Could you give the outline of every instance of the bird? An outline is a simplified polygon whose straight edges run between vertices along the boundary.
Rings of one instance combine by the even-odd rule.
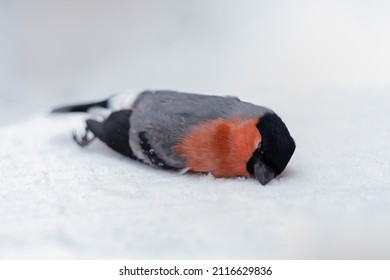
[[[208,95],[168,90],[143,90],[133,94],[116,94],[102,101],[58,107],[52,110],[53,113],[84,112],[91,114],[85,121],[85,129],[80,136],[75,130],[72,137],[79,146],[84,147],[97,138],[112,149],[127,157],[150,165],[159,168],[178,171],[182,173],[210,173],[216,178],[251,177],[257,179],[263,186],[268,183],[285,169],[295,150],[296,144],[285,124],[279,116],[269,108],[242,101],[237,96],[228,96]]]

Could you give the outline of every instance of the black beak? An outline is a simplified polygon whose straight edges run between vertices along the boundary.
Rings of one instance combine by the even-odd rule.
[[[275,173],[271,168],[267,167],[264,163],[260,162],[256,162],[253,167],[254,167],[254,174],[258,181],[263,185],[265,185],[275,177]]]

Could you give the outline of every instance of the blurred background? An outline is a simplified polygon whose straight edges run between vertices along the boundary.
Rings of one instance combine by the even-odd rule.
[[[0,257],[51,257],[56,256],[138,258],[271,258],[389,258],[390,182],[389,114],[390,80],[390,1],[372,0],[339,1],[183,0],[0,0],[0,185]],[[238,96],[244,100],[271,107],[284,118],[297,143],[297,150],[286,172],[268,188],[259,188],[255,182],[240,180],[214,180],[209,177],[179,177],[129,162],[96,144],[85,152],[71,142],[71,129],[82,122],[80,118],[34,118],[61,104],[102,99],[125,88],[171,89],[192,92]]]
[[[334,89],[353,90],[367,88],[381,90],[390,89],[390,1],[371,0],[343,1],[306,1],[206,0],[189,1],[171,0],[115,0],[111,1],[87,0],[0,0],[0,125],[23,120],[34,114],[48,111],[52,107],[63,103],[99,99],[126,87],[175,89],[185,91],[239,95],[254,94],[276,94],[280,97],[301,93],[313,94]]]

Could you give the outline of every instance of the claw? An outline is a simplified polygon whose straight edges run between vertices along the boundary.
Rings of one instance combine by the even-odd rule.
[[[86,146],[96,138],[96,136],[91,133],[89,129],[86,128],[84,133],[81,137],[81,139],[79,139],[78,134],[76,130],[73,130],[73,133],[72,133],[74,141],[79,145],[79,146],[84,147]],[[92,134],[92,138],[91,138],[87,136],[91,134]]]

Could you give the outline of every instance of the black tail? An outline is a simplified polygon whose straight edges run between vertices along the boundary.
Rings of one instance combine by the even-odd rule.
[[[65,106],[58,107],[52,110],[52,113],[56,113],[73,112],[87,112],[89,108],[96,107],[108,108],[108,103],[109,99],[107,99],[99,102],[75,105]]]

